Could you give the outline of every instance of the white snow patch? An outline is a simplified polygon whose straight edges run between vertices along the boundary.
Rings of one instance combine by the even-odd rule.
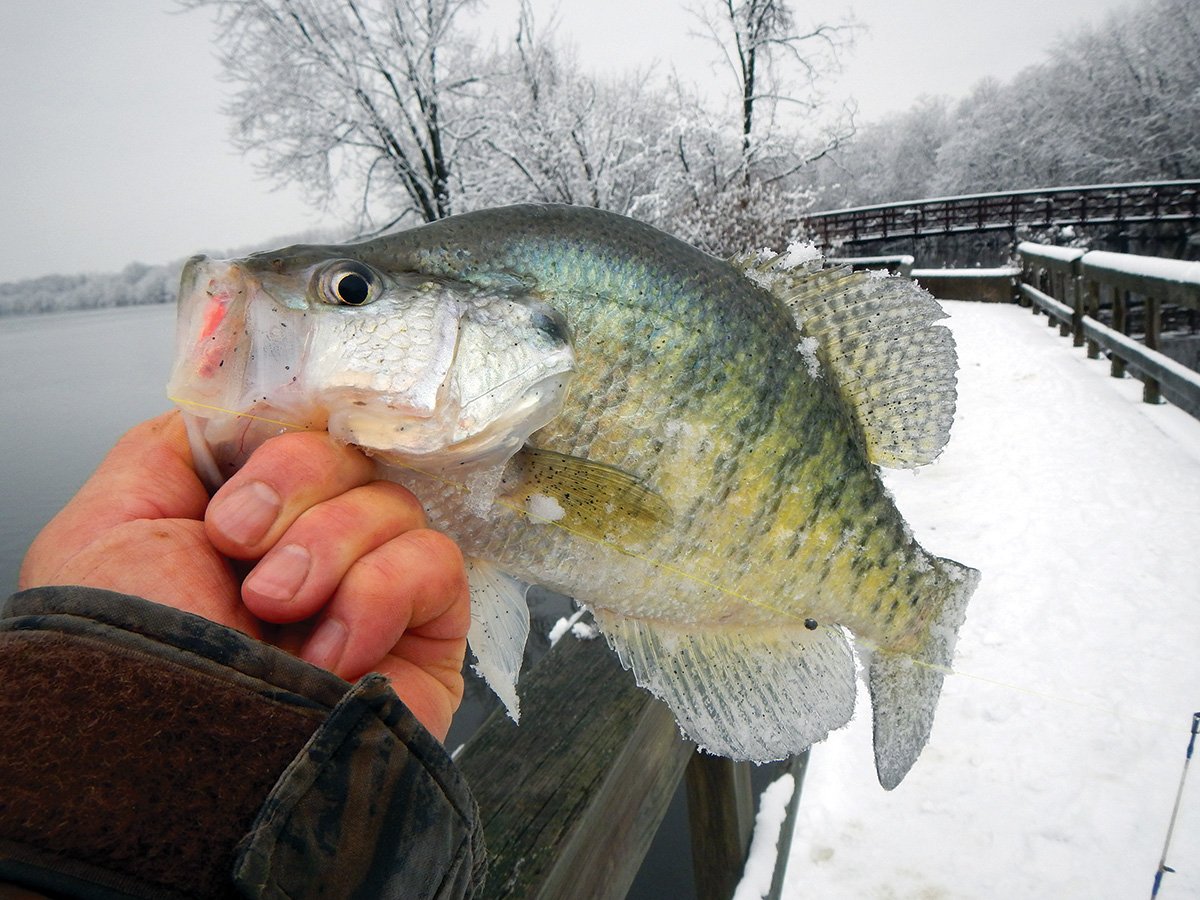
[[[584,623],[580,621],[587,611],[587,607],[581,607],[572,616],[559,618],[551,628],[548,634],[549,641],[552,648],[569,630],[576,638],[585,639],[591,639],[597,636],[599,632],[595,625],[590,623]]]
[[[600,632],[597,626],[593,623],[584,622],[580,621],[575,623],[571,627],[571,632],[574,637],[579,640],[592,640],[598,637]]]
[[[1090,251],[1083,258],[1084,265],[1113,272],[1153,278],[1175,283],[1188,284],[1200,284],[1200,262],[1102,251]]]
[[[815,337],[805,337],[797,344],[796,349],[801,355],[809,376],[815,380],[821,377],[821,368],[817,353],[819,342]]]
[[[821,252],[813,241],[798,241],[789,244],[783,258],[779,264],[781,268],[789,269],[798,267],[817,259],[821,258]]]
[[[735,892],[733,900],[761,900],[770,890],[778,853],[778,839],[795,786],[795,779],[790,773],[786,773],[766,787],[761,796],[752,839],[742,877]]]
[[[526,511],[532,520],[546,523],[560,521],[565,515],[565,511],[556,498],[541,494],[531,494],[526,501]]]

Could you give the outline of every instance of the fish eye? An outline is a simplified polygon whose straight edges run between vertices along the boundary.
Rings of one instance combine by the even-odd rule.
[[[378,292],[380,280],[376,273],[368,267],[355,261],[340,261],[324,269],[320,277],[320,296],[325,302],[337,305],[362,306],[374,300]]]
[[[531,310],[531,326],[554,342],[564,344],[570,341],[569,330],[565,318],[555,310],[547,306],[538,305]]]

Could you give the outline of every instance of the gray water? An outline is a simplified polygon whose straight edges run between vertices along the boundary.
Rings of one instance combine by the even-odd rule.
[[[14,591],[21,558],[36,533],[78,489],[119,436],[136,423],[171,408],[164,392],[173,350],[174,305],[162,305],[0,318],[0,592]]]

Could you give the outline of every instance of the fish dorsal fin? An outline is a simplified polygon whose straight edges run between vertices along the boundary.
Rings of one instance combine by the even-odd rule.
[[[957,358],[954,341],[947,327],[932,324],[946,315],[934,298],[907,278],[872,272],[853,272],[847,267],[820,268],[813,260],[793,268],[780,268],[787,259],[783,255],[763,260],[762,254],[750,254],[730,260],[760,286],[766,287],[790,308],[804,336],[818,341],[817,361],[829,370],[862,429],[868,457],[874,464],[895,468],[914,468],[933,462],[947,442],[955,411]]]
[[[549,450],[526,446],[514,456],[504,473],[501,490],[507,503],[520,506],[532,522],[558,525],[589,538],[609,542],[639,541],[654,538],[671,520],[671,512],[665,500],[636,476],[613,466]]]

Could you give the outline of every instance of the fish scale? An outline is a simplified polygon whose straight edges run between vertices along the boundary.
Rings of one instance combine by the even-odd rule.
[[[298,314],[297,329],[330,316],[395,319],[405,340],[420,338],[419,307],[430,322],[462,322],[454,352],[419,343],[394,365],[425,358],[411,379],[426,389],[443,377],[421,448],[407,448],[409,428],[389,417],[426,414],[404,389],[372,399],[355,432],[338,432],[337,372],[366,368],[349,339],[310,358],[308,346],[266,347],[303,370],[304,409],[327,410],[331,432],[378,455],[384,474],[408,485],[422,501],[432,524],[453,536],[472,560],[473,646],[482,670],[516,716],[515,682],[526,620],[520,583],[540,582],[590,606],[610,643],[641,684],[668,702],[686,733],[712,752],[763,761],[797,752],[848,720],[854,705],[855,669],[849,635],[865,658],[875,717],[876,766],[885,788],[897,785],[928,738],[943,672],[978,573],[928,553],[915,542],[880,481],[872,453],[889,464],[922,465],[944,445],[953,411],[955,356],[935,303],[909,282],[806,267],[787,268],[748,257],[734,263],[713,258],[642,223],[594,209],[524,206],[470,213],[360,244],[285,248],[231,263],[227,296],[265,297]],[[487,397],[494,381],[509,386],[474,407],[479,430],[436,446],[437,424],[460,381]],[[366,305],[348,311],[329,296],[329,271],[362,265],[373,286]],[[173,397],[200,397],[221,379],[181,352],[172,382]],[[205,451],[220,457],[218,416],[191,432]],[[510,339],[513,359],[471,350],[482,334]],[[186,274],[181,292],[181,349],[196,319],[185,314],[196,273]],[[485,312],[500,328],[471,332],[465,323]],[[537,322],[563,320],[569,349]],[[468,367],[468,359],[495,359],[498,373]],[[262,404],[282,403],[267,389]]]

